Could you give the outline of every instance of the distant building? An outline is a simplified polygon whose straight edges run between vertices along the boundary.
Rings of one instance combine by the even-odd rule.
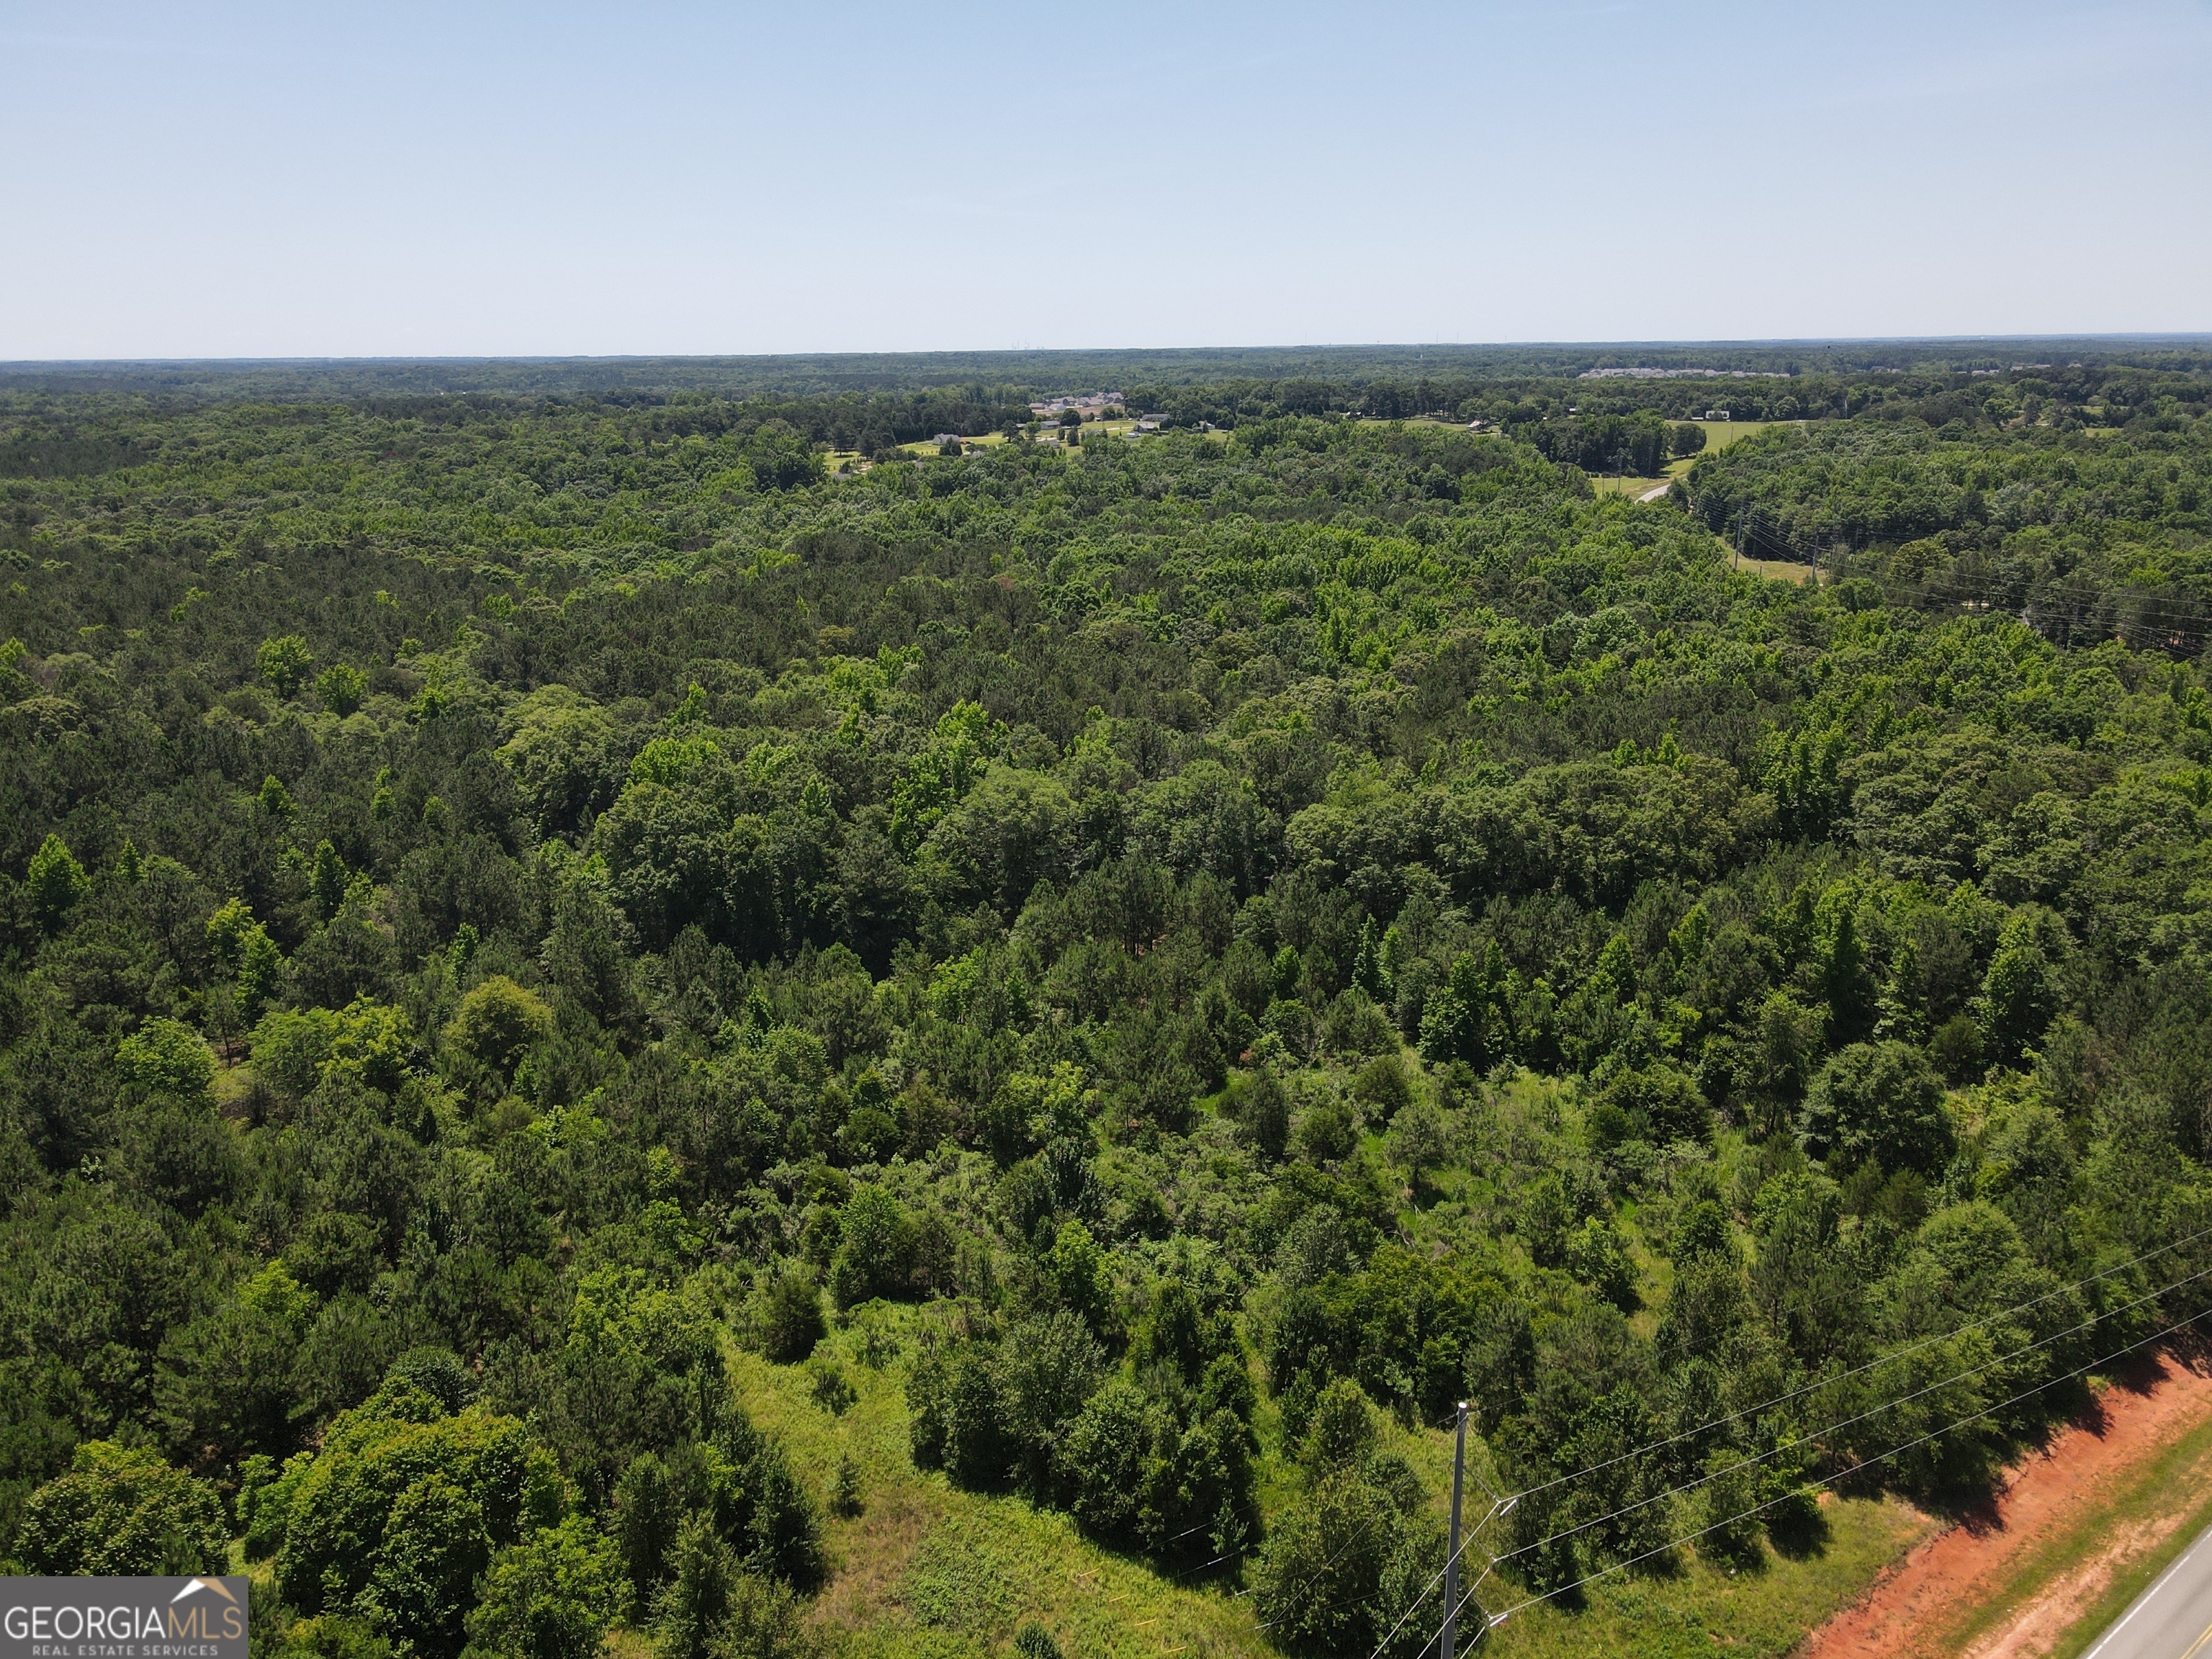
[[[1086,419],[1103,418],[1110,412],[1126,412],[1123,393],[1109,391],[1080,397],[1060,397],[1032,402],[1029,406],[1033,415],[1042,418],[1056,417],[1066,410],[1073,410]]]

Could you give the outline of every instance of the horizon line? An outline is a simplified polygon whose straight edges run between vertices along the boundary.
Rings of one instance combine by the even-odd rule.
[[[201,368],[386,364],[572,364],[676,362],[757,362],[835,359],[1026,357],[1054,355],[1106,356],[1309,352],[1571,350],[1746,349],[1777,349],[1899,345],[1934,346],[2066,343],[2212,344],[2212,331],[1773,337],[1735,338],[1558,339],[1346,343],[1237,343],[1211,345],[974,347],[881,349],[817,349],[768,352],[477,353],[157,356],[154,356],[0,358],[0,374],[63,368],[158,367]]]

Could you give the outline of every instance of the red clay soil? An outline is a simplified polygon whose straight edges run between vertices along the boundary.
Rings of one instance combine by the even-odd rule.
[[[1796,1651],[1797,1659],[1895,1659],[1958,1651],[1943,1637],[1999,1589],[2006,1574],[2040,1543],[2080,1525],[2131,1472],[2212,1417],[2212,1375],[2164,1354],[2147,1358],[2104,1391],[2092,1417],[2055,1435],[2048,1447],[2015,1467],[1996,1499],[1914,1549],[1858,1602],[1813,1632]],[[2114,1538],[2110,1547],[2024,1604],[1969,1650],[1978,1659],[2012,1659],[2044,1652],[2111,1583],[2115,1571],[2157,1541],[2156,1538]]]

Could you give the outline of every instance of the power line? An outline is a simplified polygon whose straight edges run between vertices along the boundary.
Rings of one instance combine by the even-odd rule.
[[[2064,1382],[2078,1377],[2184,1328],[2203,1316],[2193,1314],[2145,1337],[1998,1402],[1808,1484],[1814,1486],[1831,1486],[1981,1419],[1986,1418]],[[1523,1599],[1485,1620],[1485,1631],[1501,1625],[1514,1613],[1648,1560],[1794,1498],[1795,1493],[1777,1498],[1587,1575],[1570,1583]],[[1473,1589],[1461,1604],[1473,1600]]]
[[[1954,1339],[2025,1312],[2059,1297],[2078,1291],[2212,1235],[2212,1227],[2206,1227],[2148,1251],[2140,1252],[2094,1274],[2055,1287],[2038,1296],[2000,1310],[1943,1332],[1930,1334],[1905,1346],[1887,1352],[1849,1370],[1818,1379],[1763,1401],[1725,1414],[1662,1440],[1649,1443],[1596,1463],[1500,1498],[1493,1492],[1494,1503],[1468,1540],[1470,1546],[1491,1522],[1517,1505],[1522,1498],[1539,1494],[1559,1486],[1583,1479],[1633,1458],[1650,1455],[1668,1447],[1771,1409],[1814,1391],[1832,1387],[1882,1365],[1889,1364],[1934,1345]],[[2156,1291],[2100,1313],[2063,1332],[1968,1371],[1954,1376],[1920,1391],[1923,1394],[1978,1372],[2040,1347],[2058,1338],[2087,1328],[2123,1311],[2212,1273],[2210,1267]],[[1364,1536],[1373,1520],[1371,1516],[1345,1540],[1322,1567],[1308,1576],[1305,1583],[1312,1583],[1326,1574],[1347,1551]],[[1919,1397],[1919,1393],[1886,1403],[1856,1417],[1798,1437],[1799,1442],[1828,1432]],[[1449,1566],[1440,1569],[1407,1609],[1419,1606],[1440,1582]],[[1710,1475],[1658,1495],[1664,1498],[1703,1484]],[[1555,1540],[1547,1539],[1510,1553],[1504,1559]],[[1423,1426],[1440,1429],[1453,1419],[1448,1417],[1433,1424],[1424,1423]],[[1263,1631],[1285,1621],[1279,1619],[1257,1626]],[[1618,1513],[1587,1525],[1601,1524],[1603,1520],[1618,1518]],[[1778,1447],[1760,1456],[1771,1455]]]
[[[2137,648],[2172,652],[2200,650],[2212,634],[2212,612],[2180,611],[2140,598],[2134,590],[2100,590],[2086,616],[2063,598],[2039,592],[2027,580],[1996,577],[1979,585],[1954,581],[1946,588],[1922,585],[1917,591],[1888,590],[1884,599],[1893,607],[1936,612],[1954,603],[1963,605],[1978,604],[1986,611],[2011,611],[2016,601],[2023,606],[2016,619],[2047,638],[2057,627],[2070,634],[2118,637]],[[1819,554],[1793,546],[1779,549],[1817,567]],[[2095,613],[2109,604],[2134,614],[2101,616]],[[1753,556],[1777,550],[1753,548]]]
[[[2054,609],[2069,597],[2063,588],[2054,594],[2047,586],[2039,599],[2033,578],[2003,575],[2000,573],[1965,571],[1955,567],[1918,580],[1917,595],[1908,590],[1898,595],[1900,599],[1930,597],[1963,599],[1966,596],[1987,599],[2008,588],[2022,588],[2022,603]],[[2202,627],[2212,619],[2212,611],[2180,608],[2153,597],[2146,589],[2106,588],[2077,597],[2123,605],[2140,615],[2149,615],[2179,626]]]
[[[2085,622],[2083,625],[2155,634],[2161,623],[2198,635],[2212,629],[2212,611],[2182,611],[2167,603],[2142,598],[2139,590],[2104,590],[2095,597],[2106,602],[2124,604],[2141,616],[2148,615],[2160,619],[2151,623],[2118,617],[2108,623]],[[1741,509],[1735,522],[1739,556],[1747,539],[1763,544],[1764,552],[1788,554],[1792,562],[1808,563],[1817,568],[1824,552],[1832,552],[1838,543],[1832,543],[1824,548],[1809,548],[1775,522],[1775,514],[1752,503]],[[1985,585],[1972,589],[1976,598],[1985,599],[2002,587],[2018,585],[2027,589],[2024,602],[2032,607],[2057,609],[2048,594],[2039,599],[2028,578],[1992,578]],[[1892,603],[1911,604],[1913,596],[1892,593]],[[1850,544],[1848,536],[1840,538],[1840,544],[1848,550]]]
[[[1733,522],[1739,539],[1748,538],[1764,543],[1769,550],[1792,554],[1798,562],[1816,562],[1824,553],[1833,551],[1839,545],[1849,550],[1852,538],[1846,533],[1818,547],[1808,546],[1784,526],[1778,514],[1756,503],[1746,503],[1739,508]],[[2209,618],[2198,613],[2189,619],[2201,625]],[[2158,607],[2173,615],[2170,607]]]
[[[1510,1551],[1499,1559],[1509,1560],[1622,1517],[1680,1493],[1692,1491],[1723,1475],[1763,1462],[1791,1446],[1815,1441],[2018,1358],[2212,1274],[2212,1267],[2207,1267],[2175,1282],[2035,1341],[1856,1414],[1723,1467],[1613,1511]]]
[[[2061,1296],[2077,1291],[2212,1235],[2209,1226],[2151,1250],[2140,1253],[2100,1272],[2056,1287],[2039,1296],[1885,1353],[1850,1370],[1817,1380],[1753,1406],[1744,1407],[1661,1440],[1619,1454],[1609,1459],[1497,1499],[1462,1548],[1471,1545],[1490,1522],[1515,1508],[1522,1499],[1603,1471],[1630,1459],[1654,1455],[1673,1445],[1763,1412],[1815,1390],[1829,1388],[1875,1368],[1891,1364],[1929,1347],[2021,1314]],[[2096,1314],[2089,1319],[2018,1349],[1838,1423],[1796,1437],[1790,1444],[1800,1444],[1907,1403],[1930,1392],[2035,1351],[2077,1331],[2086,1329],[2212,1273],[2210,1266],[2156,1291]],[[1518,1548],[1494,1559],[1483,1577],[1498,1563],[1688,1490],[1749,1463],[1761,1462],[1785,1448],[1778,1446],[1720,1470],[1714,1471],[1607,1516]],[[1443,1579],[1451,1563],[1448,1559],[1401,1616],[1401,1625]]]
[[[2154,1249],[2138,1254],[2099,1273],[2057,1287],[2040,1295],[1881,1355],[1833,1376],[1821,1377],[1759,1403],[1728,1413],[1664,1439],[1618,1455],[1605,1461],[1514,1492],[1514,1499],[1535,1495],[1609,1468],[1632,1458],[1646,1455],[1760,1413],[1815,1391],[1825,1389],[1939,1343],[2000,1322],[2071,1292],[2080,1291],[2212,1235],[2209,1226]]]
[[[1300,1585],[1301,1589],[1317,1582],[1329,1571],[1357,1542],[1361,1540],[1374,1524],[1374,1514],[1371,1510],[1321,1566],[1305,1578]],[[1423,1428],[1440,1428],[1457,1417],[1455,1409],[1454,1413],[1438,1423],[1423,1423]],[[1285,1621],[1279,1619],[1259,1625],[1256,1628],[1263,1631]],[[1249,1594],[1249,1590],[1239,1594]]]

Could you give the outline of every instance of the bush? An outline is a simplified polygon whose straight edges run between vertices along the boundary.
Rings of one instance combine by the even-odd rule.
[[[90,891],[90,878],[59,836],[49,833],[29,862],[23,884],[34,917],[42,930],[49,933],[58,933],[69,914]]]
[[[770,1271],[757,1294],[755,1328],[762,1352],[769,1358],[781,1364],[798,1364],[808,1358],[827,1332],[819,1286],[802,1266],[787,1262]]]
[[[1613,1133],[1613,1139],[1639,1139],[1657,1146],[1678,1140],[1703,1142],[1711,1137],[1711,1112],[1693,1079],[1680,1070],[1664,1065],[1619,1073],[1601,1090],[1593,1113],[1611,1113],[1618,1127]]]
[[[228,1565],[228,1531],[221,1500],[212,1487],[165,1463],[151,1451],[94,1440],[77,1446],[69,1472],[33,1492],[25,1504],[15,1551],[29,1573],[57,1576],[174,1576],[222,1572]]]
[[[857,1401],[857,1393],[839,1366],[832,1363],[823,1363],[814,1369],[810,1385],[810,1395],[816,1405],[834,1416],[842,1416]]]
[[[1298,1119],[1293,1139],[1299,1156],[1313,1163],[1340,1163],[1350,1158],[1359,1143],[1359,1124],[1350,1109],[1341,1101],[1326,1101],[1308,1109]]]
[[[491,1547],[483,1505],[473,1494],[441,1473],[432,1472],[406,1486],[392,1505],[367,1589],[355,1604],[409,1653],[434,1655],[457,1651],[475,1583],[488,1564]]]
[[[1272,1530],[1252,1573],[1255,1611],[1286,1652],[1322,1659],[1380,1650],[1391,1659],[1413,1659],[1434,1640],[1433,1627],[1418,1614],[1399,1622],[1441,1559],[1442,1551],[1416,1518],[1401,1510],[1390,1494],[1355,1471],[1345,1471],[1323,1479],[1306,1498],[1289,1508]],[[1462,1631],[1480,1628],[1480,1609],[1471,1605],[1460,1613]]]
[[[356,711],[366,699],[368,681],[362,671],[349,665],[338,664],[327,668],[316,678],[317,693],[326,708],[341,717],[349,716]]]
[[[1413,1090],[1401,1060],[1395,1053],[1375,1057],[1362,1067],[1352,1084],[1352,1095],[1374,1109],[1377,1115],[1388,1120],[1413,1100]]]
[[[1325,1471],[1356,1466],[1364,1462],[1377,1440],[1373,1411],[1358,1382],[1339,1376],[1322,1389],[1309,1419],[1309,1426],[1299,1449],[1299,1460],[1312,1470]]]
[[[1757,1567],[1765,1560],[1761,1547],[1762,1516],[1758,1512],[1759,1468],[1744,1463],[1745,1454],[1730,1447],[1713,1451],[1706,1460],[1705,1485],[1698,1490],[1697,1507],[1698,1525],[1705,1529],[1696,1543],[1698,1553],[1711,1560],[1739,1570]]]
[[[1417,1195],[1422,1190],[1425,1171],[1443,1166],[1450,1158],[1450,1139],[1443,1119],[1435,1108],[1425,1100],[1404,1106],[1394,1120],[1388,1138],[1388,1151],[1392,1163],[1407,1171],[1409,1186]]]
[[[1801,1139],[1807,1151],[1844,1170],[1873,1159],[1887,1169],[1934,1171],[1949,1158],[1954,1141],[1953,1125],[1944,1104],[1942,1086],[1923,1051],[1900,1042],[1850,1044],[1832,1056],[1814,1080],[1803,1111]]]
[[[917,1232],[911,1217],[896,1196],[881,1185],[868,1183],[855,1187],[842,1213],[840,1241],[830,1265],[830,1290],[841,1310],[880,1297],[904,1292],[913,1267]]]
[[[1969,1014],[1957,1013],[1936,1030],[1929,1042],[1930,1060],[1947,1082],[1954,1086],[1963,1086],[1978,1080],[1984,1072],[1984,1041],[1981,1027]]]
[[[471,1580],[491,1550],[514,1543],[530,1528],[557,1520],[562,1487],[552,1461],[517,1419],[471,1410],[450,1416],[437,1398],[403,1377],[392,1377],[362,1407],[337,1417],[293,1498],[278,1571],[283,1595],[302,1613],[330,1612],[388,1619],[434,1644],[458,1634],[458,1613],[441,1611],[445,1587]],[[419,1537],[390,1524],[403,1510],[420,1516]]]
[[[503,1081],[510,1078],[524,1051],[552,1034],[552,1012],[544,1000],[503,975],[493,975],[469,992],[442,1033],[446,1042]]]
[[[121,1073],[125,1099],[174,1099],[193,1107],[215,1104],[215,1059],[196,1030],[179,1020],[149,1020],[115,1048],[115,1071]]]
[[[943,1468],[956,1484],[971,1490],[989,1491],[1005,1485],[1019,1449],[1011,1436],[998,1380],[994,1350],[980,1343],[963,1342],[924,1352],[909,1374],[906,1389],[911,1415],[909,1432],[914,1460],[919,1468]]]
[[[474,1398],[477,1390],[474,1378],[451,1350],[426,1345],[406,1351],[392,1365],[388,1375],[429,1393],[448,1414],[459,1412]]]
[[[863,1510],[861,1475],[858,1465],[848,1453],[842,1453],[834,1472],[830,1490],[829,1506],[832,1513],[845,1518],[857,1517]]]
[[[1289,1097],[1281,1082],[1271,1070],[1262,1067],[1253,1075],[1249,1085],[1237,1099],[1243,1128],[1265,1158],[1271,1162],[1281,1160],[1290,1143],[1291,1112]]]
[[[1062,1450],[1072,1489],[1071,1509],[1079,1524],[1093,1536],[1109,1542],[1134,1540],[1137,1532],[1146,1467],[1152,1437],[1151,1406],[1142,1391],[1124,1378],[1111,1379],[1090,1397],[1068,1433]]]
[[[305,640],[295,634],[265,640],[258,649],[257,665],[260,677],[276,690],[279,697],[288,699],[294,696],[305,680],[314,659]]]
[[[465,1620],[470,1655],[505,1659],[592,1659],[622,1607],[623,1573],[614,1544],[580,1516],[570,1516],[558,1527],[541,1528],[493,1559],[477,1605]]]

